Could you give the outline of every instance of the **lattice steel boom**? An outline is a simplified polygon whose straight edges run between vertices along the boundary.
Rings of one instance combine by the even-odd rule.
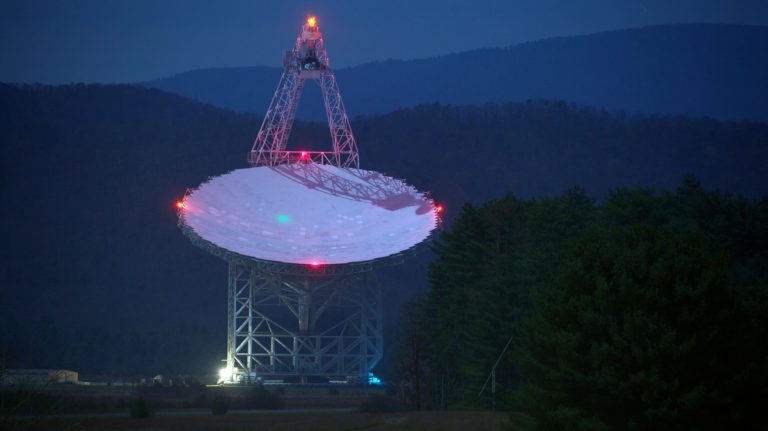
[[[313,16],[304,25],[293,49],[285,52],[283,60],[284,71],[249,155],[249,163],[256,165],[274,165],[290,162],[311,160],[317,163],[327,163],[342,167],[359,167],[359,156],[356,143],[334,73],[329,66],[328,56],[323,44],[323,38]],[[332,143],[332,151],[287,151],[287,144],[305,80],[317,81],[322,90]]]

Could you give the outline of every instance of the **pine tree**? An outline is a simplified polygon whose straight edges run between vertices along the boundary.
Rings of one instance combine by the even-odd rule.
[[[590,230],[580,236],[562,257],[562,263],[551,283],[533,295],[533,307],[523,322],[519,339],[513,353],[525,382],[517,393],[517,407],[534,417],[539,429],[556,430],[593,429],[709,429],[716,426],[747,424],[753,411],[737,388],[749,375],[753,389],[765,383],[765,372],[754,368],[754,360],[765,352],[750,352],[750,358],[732,356],[742,345],[744,338],[733,333],[739,330],[747,339],[755,333],[744,334],[754,328],[745,319],[728,284],[728,261],[723,253],[713,251],[707,238],[700,234],[674,232],[666,228],[635,225]]]

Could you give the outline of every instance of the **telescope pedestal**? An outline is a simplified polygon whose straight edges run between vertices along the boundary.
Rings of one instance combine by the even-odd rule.
[[[229,261],[227,367],[243,370],[246,382],[252,376],[280,379],[303,383],[313,378],[367,381],[369,374],[381,359],[383,351],[383,329],[380,287],[366,282],[367,273],[303,274],[293,275],[274,272],[249,264]]]

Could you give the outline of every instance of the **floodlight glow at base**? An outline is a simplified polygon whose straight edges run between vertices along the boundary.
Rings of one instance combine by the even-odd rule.
[[[381,385],[383,384],[380,378],[376,377],[372,372],[368,374],[368,384],[371,385]]]
[[[228,367],[221,368],[219,371],[219,379],[218,383],[223,383],[232,382],[232,378],[236,370],[235,368],[227,366]]]

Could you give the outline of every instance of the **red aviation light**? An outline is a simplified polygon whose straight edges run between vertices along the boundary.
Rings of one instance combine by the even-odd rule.
[[[182,209],[186,207],[184,202],[182,201],[178,201],[176,202],[176,206],[178,209]]]
[[[308,160],[309,158],[309,153],[305,151],[301,151],[300,155],[300,159],[303,160]]]
[[[315,260],[310,263],[311,266],[316,268],[320,266],[320,263],[317,261]]]
[[[441,205],[439,205],[435,206],[435,208],[436,213],[441,213],[444,209],[445,208]]]

